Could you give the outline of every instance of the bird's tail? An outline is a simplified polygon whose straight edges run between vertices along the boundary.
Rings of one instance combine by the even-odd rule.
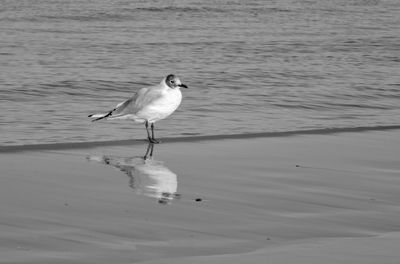
[[[96,118],[92,120],[92,122],[100,120],[108,117],[112,115],[113,111],[115,111],[115,109],[112,109],[114,110],[107,112],[109,113],[104,113],[92,114],[87,117],[94,118]]]

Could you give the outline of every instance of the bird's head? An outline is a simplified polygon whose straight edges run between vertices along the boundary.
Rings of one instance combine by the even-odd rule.
[[[185,84],[181,83],[180,79],[175,75],[171,74],[170,74],[165,78],[165,82],[167,86],[173,89],[175,88],[179,88],[183,87],[184,88],[188,88]]]

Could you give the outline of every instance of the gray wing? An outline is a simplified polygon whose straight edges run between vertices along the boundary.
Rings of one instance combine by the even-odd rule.
[[[153,102],[162,97],[162,91],[156,86],[146,88],[142,88],[129,99],[119,104],[112,110],[106,113],[102,113],[89,115],[89,117],[96,118],[91,121],[97,121],[106,118],[114,118],[121,117],[128,114],[134,115],[145,107],[149,105]]]
[[[155,86],[147,88],[143,88],[137,92],[132,103],[132,110],[135,114],[141,110],[147,106],[151,105],[152,103],[162,97],[162,91],[156,86]]]

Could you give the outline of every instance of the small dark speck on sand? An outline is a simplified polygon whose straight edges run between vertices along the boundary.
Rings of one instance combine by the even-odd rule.
[[[300,165],[296,165],[296,167],[300,167]]]
[[[196,202],[200,202],[204,200],[201,198],[196,198],[195,200]]]

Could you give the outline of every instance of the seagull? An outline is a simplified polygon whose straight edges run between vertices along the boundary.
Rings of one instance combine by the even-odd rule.
[[[110,111],[103,113],[92,114],[87,117],[95,118],[91,121],[96,121],[104,119],[126,119],[145,124],[145,129],[146,127],[148,141],[151,143],[161,143],[155,139],[154,130],[154,124],[156,121],[164,119],[171,115],[180,105],[182,98],[182,94],[179,88],[189,88],[184,84],[180,80],[176,75],[169,74],[158,85],[142,88],[135,93],[132,97],[120,103]],[[151,127],[151,137],[149,130],[149,124]]]

